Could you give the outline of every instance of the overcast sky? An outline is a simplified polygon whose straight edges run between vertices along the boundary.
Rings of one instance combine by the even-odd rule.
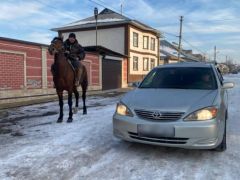
[[[58,27],[86,17],[92,16],[94,7],[98,7],[100,12],[105,6],[114,10],[120,12],[120,4],[123,3],[123,14],[133,19],[136,19],[157,29],[163,32],[164,38],[171,42],[178,42],[179,24],[180,15],[184,16],[183,27],[183,48],[188,49],[193,49],[194,53],[206,53],[207,57],[213,58],[213,51],[215,44],[217,47],[217,60],[224,61],[227,56],[240,64],[240,12],[240,0],[46,0],[1,0],[0,9],[0,37],[6,37],[41,43],[49,44],[52,38],[57,35],[56,32],[52,32],[50,28]]]

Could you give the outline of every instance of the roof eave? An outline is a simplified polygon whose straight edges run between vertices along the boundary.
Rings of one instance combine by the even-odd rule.
[[[86,26],[81,25],[67,26],[65,26],[57,28],[53,28],[50,30],[55,31],[59,31],[70,30],[81,29],[90,28],[94,28],[96,27],[95,23],[90,23],[88,24],[83,24]],[[115,21],[117,22],[113,22],[109,23],[110,22],[100,23],[99,22],[98,27],[111,26],[119,25],[123,25],[128,23],[128,21]]]
[[[134,21],[130,21],[129,24],[136,26],[141,29],[151,32],[155,33],[157,37],[160,37],[158,38],[162,37],[162,33],[160,31],[150,27],[144,27],[144,24],[139,25],[138,23]]]
[[[157,35],[156,36],[160,38],[161,36],[162,38],[162,33],[159,31],[152,28],[151,29],[149,28],[144,28],[136,23],[135,23],[131,21],[120,21],[122,22],[117,22],[106,24],[108,23],[104,24],[99,24],[98,27],[101,27],[115,25],[119,25],[130,24],[138,27],[139,28],[153,33]],[[52,28],[51,30],[56,32],[60,31],[71,30],[80,29],[91,28],[95,27],[95,24],[89,24],[84,27],[81,25],[68,26],[56,28]]]

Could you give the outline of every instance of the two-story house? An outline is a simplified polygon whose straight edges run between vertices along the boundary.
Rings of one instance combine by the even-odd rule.
[[[106,8],[98,14],[97,23],[97,36],[96,33],[96,24],[95,15],[60,27],[52,29],[56,31],[66,39],[70,32],[74,32],[76,35],[79,42],[84,46],[102,46],[109,49],[113,51],[128,56],[126,64],[127,65],[121,64],[122,71],[126,71],[127,75],[127,82],[132,82],[141,80],[151,69],[159,64],[159,48],[160,40],[159,42],[160,33],[159,31],[138,21],[131,19],[111,10]],[[105,56],[107,57],[103,57],[103,61],[109,60],[109,59],[113,60],[118,61],[118,59]]]
[[[180,53],[180,57],[178,59],[178,49],[177,45],[175,45],[171,43],[166,40],[161,40],[160,43],[160,50],[159,48],[160,54],[160,64],[174,63],[186,61],[204,61],[204,56],[200,54],[194,54],[193,55],[192,50],[186,50],[182,49]]]

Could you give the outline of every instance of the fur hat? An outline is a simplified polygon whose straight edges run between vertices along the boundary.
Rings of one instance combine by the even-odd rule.
[[[70,33],[69,36],[69,38],[73,38],[76,39],[76,37],[75,33]]]

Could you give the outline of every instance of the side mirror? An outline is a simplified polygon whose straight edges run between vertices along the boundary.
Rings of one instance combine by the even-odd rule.
[[[229,89],[234,87],[234,83],[230,82],[224,82],[223,85],[223,89]]]

